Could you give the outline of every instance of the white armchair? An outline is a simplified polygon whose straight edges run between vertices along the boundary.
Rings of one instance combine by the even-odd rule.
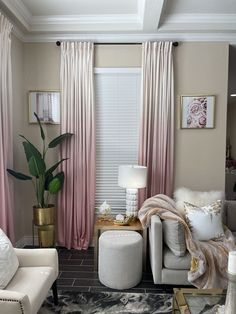
[[[19,268],[5,289],[0,290],[0,314],[36,314],[40,308],[50,289],[52,287],[55,305],[58,301],[57,295],[56,280],[58,276],[58,255],[56,249],[14,249],[19,261]]]

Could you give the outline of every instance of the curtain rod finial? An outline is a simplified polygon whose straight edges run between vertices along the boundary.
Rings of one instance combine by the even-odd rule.
[[[56,41],[56,45],[59,46],[61,45],[61,42],[60,41]]]
[[[179,43],[177,42],[173,42],[173,46],[176,47],[178,47]]]

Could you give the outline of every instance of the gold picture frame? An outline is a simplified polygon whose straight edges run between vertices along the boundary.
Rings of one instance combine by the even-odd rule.
[[[210,129],[215,128],[215,95],[205,95],[199,94],[201,95],[184,95],[180,96],[181,98],[180,126],[181,129]]]
[[[41,123],[54,124],[60,124],[60,91],[56,90],[32,90],[28,93],[29,115],[29,123],[37,123],[36,117],[34,116],[34,112],[36,112],[41,122]]]

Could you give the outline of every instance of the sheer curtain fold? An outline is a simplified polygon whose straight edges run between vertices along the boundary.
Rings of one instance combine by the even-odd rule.
[[[139,154],[139,164],[147,166],[148,170],[148,180],[146,189],[140,191],[140,206],[145,199],[154,195],[162,193],[172,197],[173,181],[173,165],[174,143],[174,82],[173,71],[172,42],[147,42],[142,45],[142,91],[141,114],[140,131]]]
[[[93,65],[94,59],[94,47],[93,43],[85,42],[63,42],[61,46],[61,80],[62,106],[61,132],[70,132],[74,134],[72,140],[62,145],[61,153],[63,157],[70,158],[62,164],[62,169],[65,173],[65,183],[61,194],[58,199],[58,243],[68,248],[83,249],[87,249],[91,239],[93,231],[94,210],[95,202],[95,132],[94,99]]]
[[[14,242],[14,234],[13,211],[13,183],[7,174],[6,169],[9,168],[13,168],[13,149],[12,126],[12,80],[11,57],[11,35],[12,25],[5,16],[0,13],[0,88],[0,228],[8,235],[12,242]]]

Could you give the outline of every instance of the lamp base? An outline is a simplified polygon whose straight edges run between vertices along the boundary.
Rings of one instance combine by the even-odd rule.
[[[227,271],[228,281],[228,285],[226,299],[224,313],[227,314],[232,314],[236,313],[236,274],[232,274],[228,272]]]
[[[138,189],[126,189],[126,216],[129,217],[137,217],[138,215]]]

